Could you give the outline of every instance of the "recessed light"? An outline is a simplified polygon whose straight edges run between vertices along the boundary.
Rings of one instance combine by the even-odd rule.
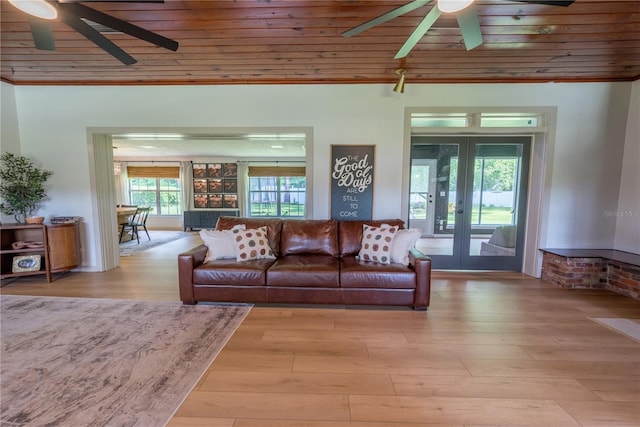
[[[149,149],[157,148],[155,146],[143,145],[139,146],[142,148]]]

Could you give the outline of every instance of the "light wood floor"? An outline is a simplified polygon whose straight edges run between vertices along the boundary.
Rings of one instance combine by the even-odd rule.
[[[403,309],[256,306],[172,419],[170,426],[345,427],[480,426],[640,426],[640,343],[594,322],[589,317],[640,318],[640,302],[608,291],[564,290],[524,275],[509,273],[433,273],[431,309],[426,313]],[[43,278],[23,279],[2,287],[1,294],[20,294],[161,300],[178,300],[176,254],[200,241],[194,236],[122,260],[122,268],[104,273],[72,273],[48,285]]]

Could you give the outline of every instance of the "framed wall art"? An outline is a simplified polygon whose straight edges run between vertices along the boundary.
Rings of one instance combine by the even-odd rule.
[[[237,164],[233,163],[224,163],[223,166],[223,177],[226,178],[233,178],[237,177]]]
[[[375,145],[331,145],[331,218],[339,220],[372,220],[374,163]]]
[[[226,193],[236,193],[238,192],[237,181],[236,179],[225,179],[224,182],[223,186],[225,194]]]
[[[238,169],[236,163],[193,163],[193,180],[194,208],[199,209],[238,209],[238,182],[237,177]]]
[[[194,189],[194,193],[207,193],[207,180],[205,179],[194,179],[193,183]]]
[[[208,182],[208,193],[219,193],[223,191],[223,180],[221,179],[216,178],[214,179],[209,179]]]
[[[221,194],[209,194],[208,197],[208,207],[211,208],[223,208],[223,195]]]
[[[208,206],[208,199],[206,194],[198,194],[194,195],[194,207],[197,208],[207,208]]]
[[[236,194],[224,194],[223,205],[224,208],[228,208],[237,209],[238,207],[238,195]]]
[[[212,178],[221,178],[222,176],[222,164],[220,163],[210,163],[212,164],[207,164],[207,177]]]
[[[207,176],[207,165],[205,164],[193,164],[193,177],[196,178],[206,178]]]

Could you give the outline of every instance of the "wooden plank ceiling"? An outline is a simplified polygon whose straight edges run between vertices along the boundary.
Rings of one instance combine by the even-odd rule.
[[[635,81],[640,77],[640,0],[577,0],[569,7],[548,6],[501,0],[476,0],[485,44],[471,51],[466,50],[455,18],[442,16],[405,60],[394,60],[394,55],[435,2],[350,38],[341,37],[341,33],[406,3],[411,0],[348,1],[248,0],[167,0],[163,3],[84,2],[94,8],[178,41],[179,49],[175,53],[123,34],[104,34],[139,61],[127,67],[60,21],[52,22],[57,51],[43,51],[35,49],[27,17],[5,1],[1,0],[1,79],[14,84],[126,84],[130,85],[340,83],[387,83],[396,81],[395,68],[407,68],[407,83]]]

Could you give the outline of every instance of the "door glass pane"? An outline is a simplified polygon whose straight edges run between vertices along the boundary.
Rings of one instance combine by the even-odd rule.
[[[477,144],[475,152],[472,190],[473,189],[469,251],[469,256],[515,256],[517,229],[516,219],[519,193],[518,193],[523,146],[519,144]]]
[[[432,159],[413,159],[411,169],[409,219],[410,227],[420,229],[422,236],[433,236],[434,230],[435,199],[436,171],[436,161]]]
[[[426,220],[428,197],[429,175],[429,171],[430,167],[426,165],[413,164],[411,168],[410,208],[409,211],[410,219],[415,220]]]
[[[455,216],[459,148],[458,144],[426,144],[414,147],[412,151],[413,155],[411,173],[410,215],[409,226],[413,228],[421,228],[423,236],[416,245],[418,249],[429,255],[453,255],[454,247],[454,234],[456,225]]]

